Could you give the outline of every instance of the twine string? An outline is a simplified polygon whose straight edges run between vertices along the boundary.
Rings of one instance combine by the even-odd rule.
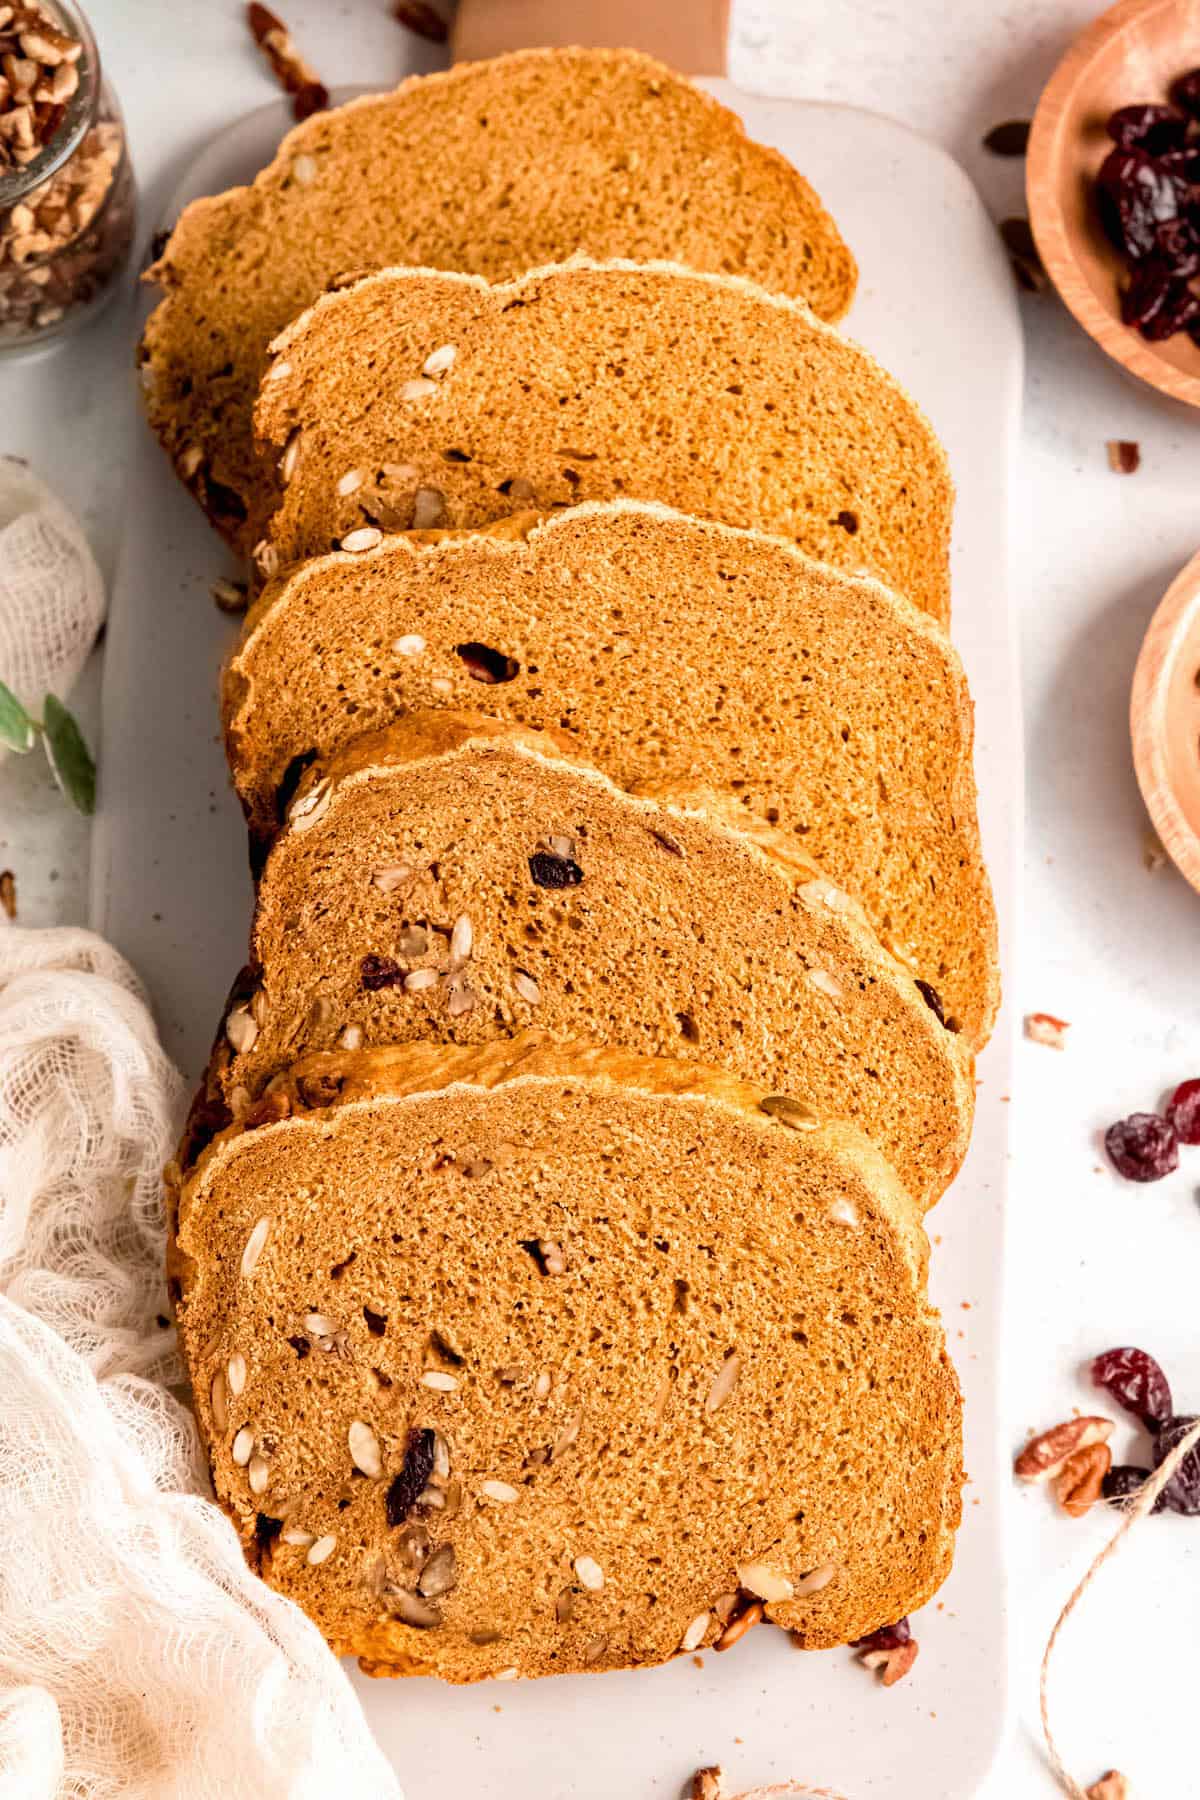
[[[1115,1554],[1131,1530],[1148,1515],[1155,1502],[1191,1451],[1200,1445],[1200,1423],[1199,1419],[1171,1451],[1156,1471],[1147,1479],[1112,1538],[1095,1557],[1060,1611],[1044,1651],[1040,1677],[1040,1712],[1046,1751],[1051,1770],[1063,1791],[1074,1800],[1089,1800],[1088,1792],[1070,1773],[1059,1750],[1051,1724],[1048,1691],[1051,1664],[1063,1627],[1104,1566]]]
[[[788,1781],[772,1784],[756,1786],[733,1795],[727,1793],[721,1771],[716,1767],[697,1772],[692,1789],[692,1800],[704,1800],[707,1795],[713,1800],[782,1800],[783,1796],[790,1800],[845,1800],[845,1796],[827,1787],[814,1787],[802,1782]],[[710,1778],[704,1785],[704,1777]]]
[[[773,1800],[780,1796],[788,1796],[792,1800],[845,1800],[843,1796],[828,1788],[816,1788],[789,1782],[758,1786],[734,1796],[729,1796],[727,1800]]]

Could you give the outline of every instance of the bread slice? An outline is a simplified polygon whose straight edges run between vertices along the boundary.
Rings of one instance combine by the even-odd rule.
[[[270,559],[292,560],[328,551],[374,525],[478,527],[514,512],[624,496],[662,501],[695,515],[776,533],[839,568],[870,569],[940,620],[948,619],[952,486],[943,449],[916,403],[866,352],[815,318],[806,306],[731,278],[623,261],[548,267],[495,287],[476,277],[407,269],[386,270],[323,298],[276,339],[256,409],[256,426],[289,477],[271,527]]]
[[[188,206],[148,276],[165,294],[146,327],[141,353],[149,423],[218,528],[248,554],[273,506],[272,483],[254,456],[250,414],[271,338],[337,278],[395,263],[468,270],[498,281],[581,250],[595,256],[668,257],[693,267],[747,275],[768,288],[805,298],[822,318],[837,319],[849,306],[857,277],[853,258],[812,188],[783,156],[748,139],[737,116],[660,63],[633,50],[532,50],[407,81],[395,93],[371,95],[298,125],[254,183]]]
[[[761,843],[698,812],[629,796],[577,758],[564,739],[475,714],[414,713],[384,732],[350,743],[327,767],[309,771],[259,884],[248,990],[232,1007],[209,1072],[210,1098],[223,1099],[230,1118],[257,1099],[270,1076],[299,1055],[339,1044],[396,1044],[426,1038],[476,1044],[535,1025],[553,1036],[701,1060],[808,1102],[823,1116],[851,1118],[879,1145],[918,1204],[931,1205],[950,1183],[968,1146],[974,1095],[970,1053],[933,1015],[907,970],[884,952],[860,914],[827,906],[830,885],[795,841],[763,825]]]
[[[452,1681],[646,1665],[714,1643],[758,1594],[768,1617],[814,1649],[856,1638],[925,1603],[948,1572],[961,1507],[960,1397],[937,1318],[924,1297],[927,1245],[913,1206],[875,1148],[845,1124],[796,1129],[787,1102],[695,1064],[518,1041],[463,1047],[428,1044],[305,1058],[271,1090],[274,1118],[223,1133],[183,1182],[171,1268],[180,1331],[217,1493],[267,1580],[306,1609],[338,1653],[357,1653],[370,1674],[433,1674]]]
[[[564,729],[580,753],[621,785],[698,783],[732,797],[743,818],[763,818],[802,845],[835,881],[862,901],[880,937],[934,987],[974,1048],[985,1042],[998,1001],[995,915],[979,842],[972,763],[972,709],[961,666],[945,635],[925,616],[872,580],[853,579],[807,560],[779,540],[693,520],[660,508],[625,502],[568,510],[512,539],[478,535],[424,546],[393,537],[369,553],[327,555],[264,589],[226,672],[223,701],[228,754],[253,835],[265,841],[305,765],[412,708],[479,708],[533,727]]]

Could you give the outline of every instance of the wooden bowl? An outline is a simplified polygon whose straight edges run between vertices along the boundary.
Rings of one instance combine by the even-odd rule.
[[[1111,146],[1104,121],[1117,107],[1142,102],[1164,102],[1172,80],[1200,64],[1200,8],[1191,0],[1121,0],[1083,32],[1060,63],[1038,103],[1027,152],[1027,197],[1031,225],[1043,264],[1070,311],[1104,350],[1125,369],[1174,399],[1200,406],[1200,349],[1185,332],[1152,344],[1120,320],[1119,291],[1128,279],[1127,267],[1108,241],[1096,214],[1093,179]]]
[[[1189,562],[1169,588],[1152,619],[1136,664],[1131,701],[1131,727],[1136,773],[1145,803],[1164,847],[1191,885],[1200,890],[1200,553]]]

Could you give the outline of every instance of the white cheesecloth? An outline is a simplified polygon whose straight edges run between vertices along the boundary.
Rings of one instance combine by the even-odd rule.
[[[75,682],[93,646],[105,613],[105,592],[100,572],[79,524],[65,506],[19,459],[0,455],[0,678],[35,717],[40,717],[45,696],[50,691],[63,700]]]
[[[105,942],[80,930],[28,931],[0,924],[0,1800],[329,1800],[400,1800],[398,1781],[375,1744],[342,1668],[302,1612],[249,1572],[233,1528],[212,1502],[191,1416],[170,1391],[182,1378],[165,1304],[160,1173],[178,1127],[183,1085],[162,1051],[136,976]]]

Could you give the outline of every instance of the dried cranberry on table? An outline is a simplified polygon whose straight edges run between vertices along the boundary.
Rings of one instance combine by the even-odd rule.
[[[1156,1114],[1136,1113],[1111,1125],[1105,1135],[1105,1149],[1115,1168],[1125,1178],[1139,1183],[1161,1179],[1178,1166],[1178,1138],[1174,1127],[1168,1120]]]
[[[1046,287],[1048,279],[1028,219],[1021,217],[1010,217],[1001,221],[999,230],[1008,253],[1017,283],[1025,292],[1040,292]]]
[[[858,1650],[889,1650],[894,1649],[910,1641],[912,1634],[908,1617],[904,1616],[893,1624],[882,1627],[873,1633],[852,1642],[851,1647]]]
[[[919,1646],[912,1634],[908,1618],[904,1617],[892,1624],[851,1643],[860,1664],[877,1675],[884,1687],[891,1687],[904,1678],[911,1671],[919,1652]]]
[[[1138,1419],[1151,1432],[1157,1431],[1172,1415],[1172,1398],[1168,1379],[1157,1361],[1147,1353],[1134,1347],[1118,1347],[1105,1352],[1095,1358],[1091,1367],[1093,1383],[1110,1394],[1119,1405]]]
[[[1004,157],[1017,157],[1026,155],[1031,128],[1031,120],[1014,120],[1004,122],[992,128],[982,140],[984,148],[996,155]]]
[[[1164,1111],[1181,1142],[1190,1145],[1200,1144],[1200,1079],[1189,1079],[1180,1084],[1175,1090]]]
[[[1190,1516],[1200,1514],[1200,1445],[1188,1452],[1176,1472],[1163,1490],[1162,1500],[1169,1509],[1177,1513]],[[1159,1467],[1192,1427],[1200,1423],[1200,1415],[1178,1415],[1170,1418],[1162,1425],[1156,1436],[1153,1450],[1155,1467]]]
[[[1101,1491],[1103,1499],[1111,1505],[1125,1507],[1135,1500],[1151,1473],[1148,1469],[1131,1465],[1113,1465],[1103,1477]],[[1166,1501],[1161,1493],[1150,1510],[1155,1513],[1166,1511]]]

